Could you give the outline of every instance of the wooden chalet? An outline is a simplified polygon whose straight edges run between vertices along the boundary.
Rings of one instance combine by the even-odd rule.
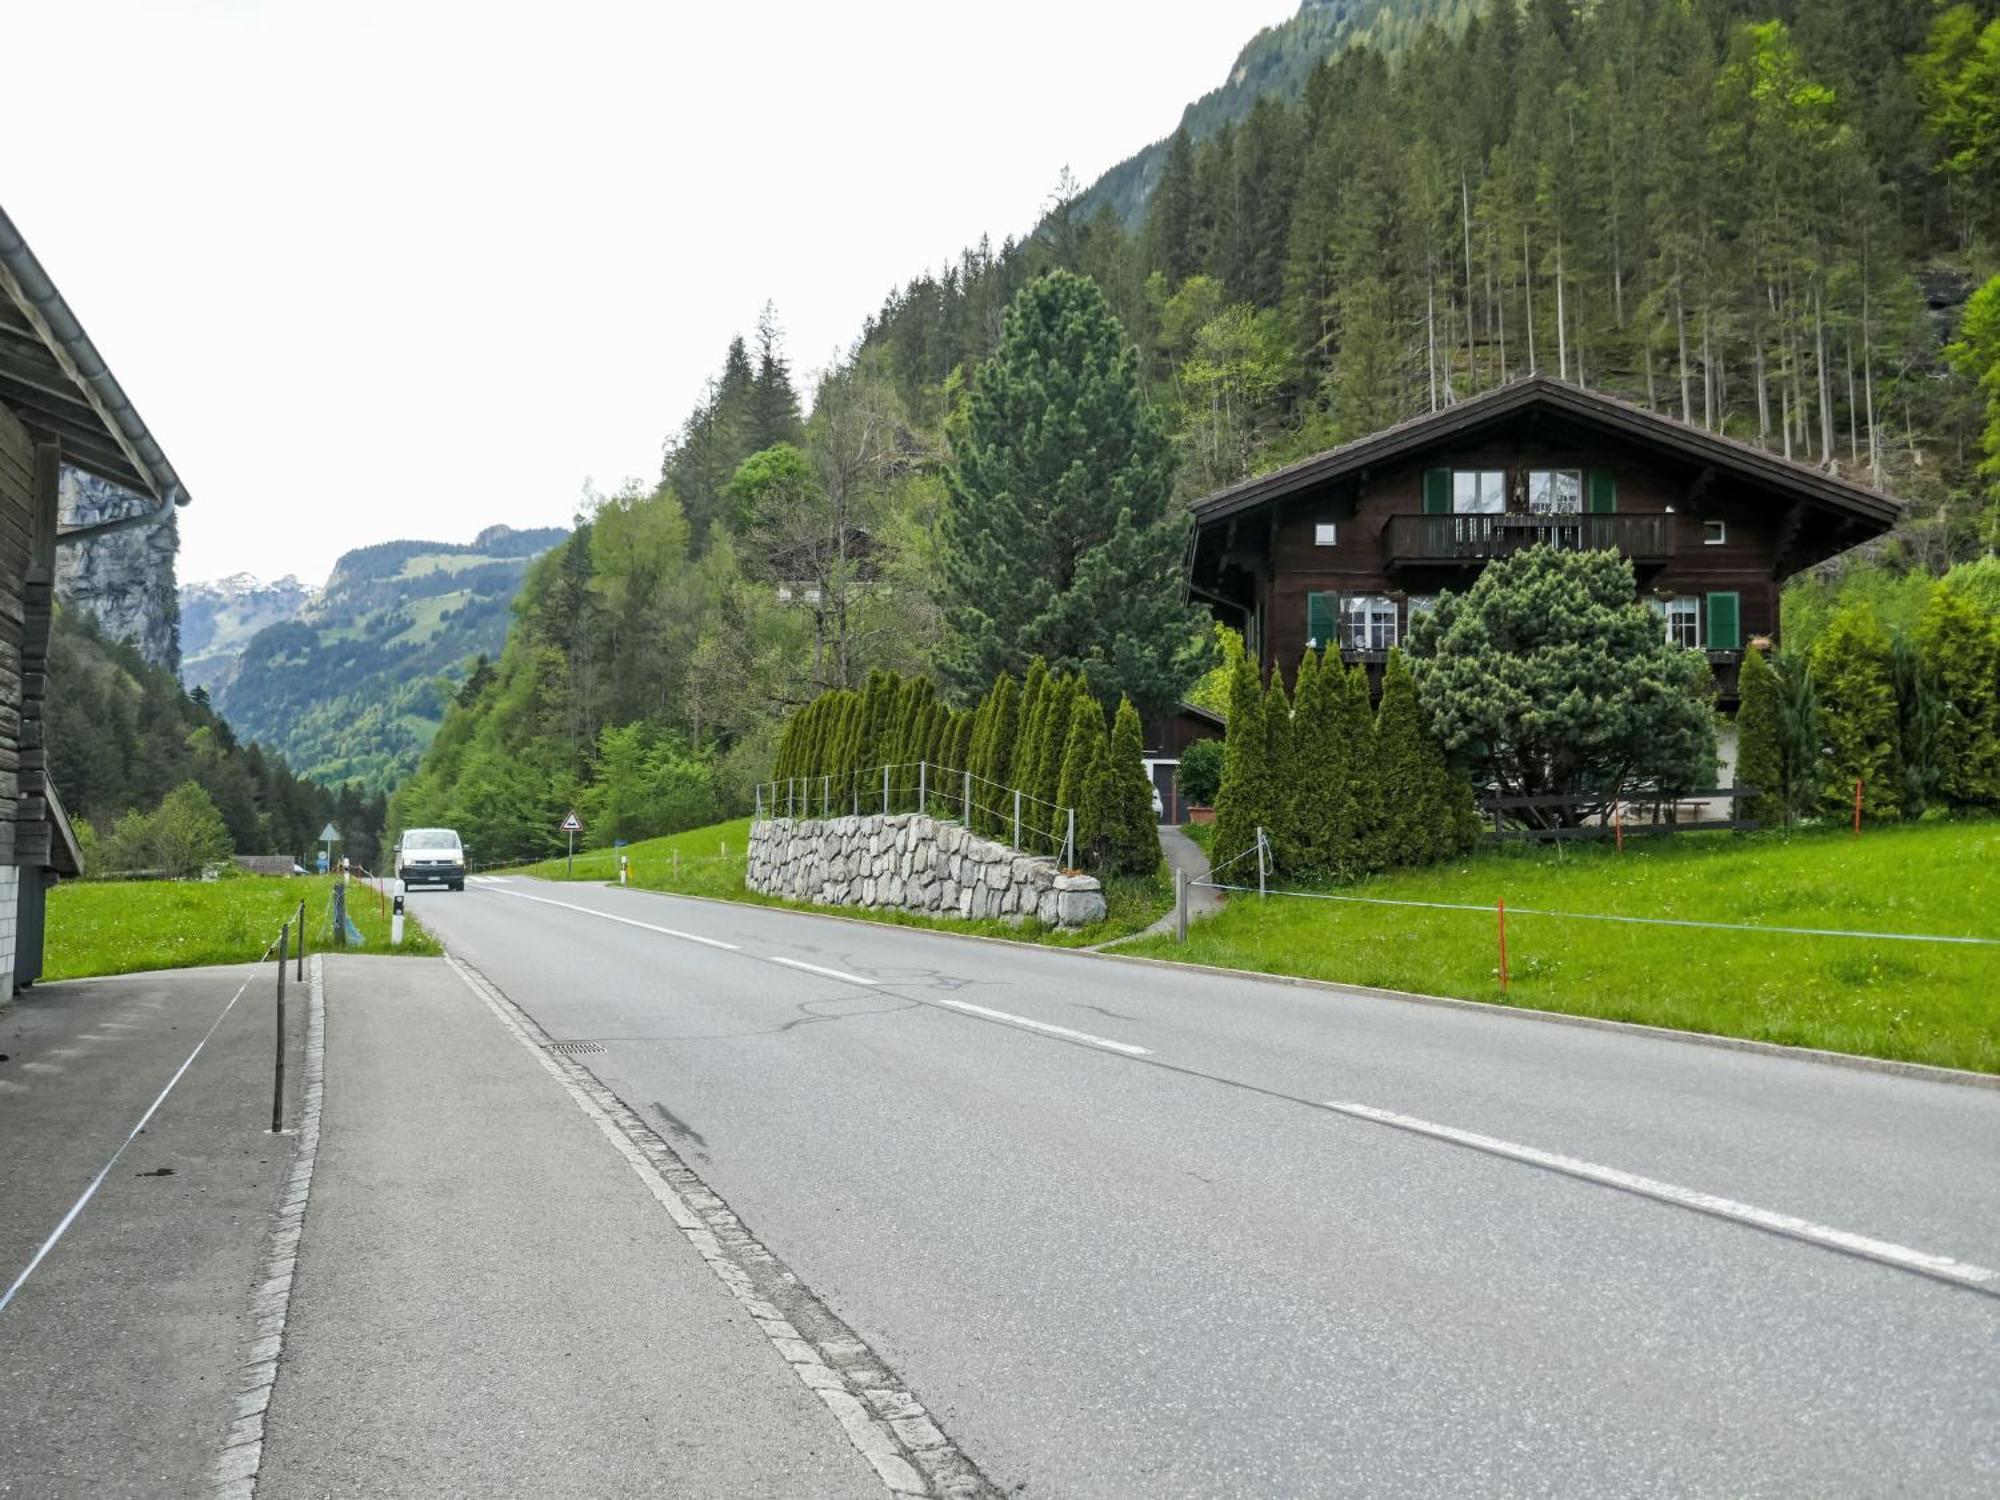
[[[1891,529],[1899,515],[1898,503],[1874,489],[1596,392],[1539,375],[1514,382],[1221,491],[1196,503],[1188,573],[1191,594],[1245,633],[1247,647],[1262,664],[1292,673],[1307,646],[1337,645],[1348,662],[1381,663],[1440,592],[1467,588],[1487,562],[1536,545],[1618,551],[1633,564],[1640,596],[1658,612],[1667,639],[1707,652],[1723,707],[1733,707],[1741,652],[1751,639],[1778,640],[1781,583],[1793,573]]]
[[[68,306],[8,216],[0,210],[0,1002],[41,974],[45,890],[59,878],[81,873],[81,855],[46,767],[43,721],[56,548],[110,530],[155,523],[187,500],[177,476]],[[67,464],[133,492],[135,514],[99,525],[59,530],[57,500],[60,468]]]

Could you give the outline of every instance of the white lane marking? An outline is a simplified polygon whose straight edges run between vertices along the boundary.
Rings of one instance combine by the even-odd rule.
[[[926,997],[923,1002],[1051,1035],[1096,1046],[1131,1056],[1151,1056],[1149,1049],[966,1002]],[[496,893],[580,912],[728,951],[741,951],[738,945],[607,913],[589,907],[508,890]],[[863,987],[876,987],[888,982],[804,961],[777,956],[765,956],[769,962]]]
[[[860,986],[876,986],[882,981],[803,961],[771,955],[770,962],[832,978]]]
[[[1982,1289],[2000,1280],[2000,1271],[1911,1248],[1563,1155],[1361,1104],[1328,1100],[1324,1105],[1328,1110],[1548,1169],[1667,1203],[1742,1223],[1907,1270]]]
[[[510,882],[514,877],[507,877],[491,875],[474,875],[467,878],[474,884],[505,884]]]
[[[129,1145],[146,1126],[247,989],[259,966],[252,965],[242,984],[189,1054],[93,1179],[0,1298],[0,1312],[4,1310],[91,1200]]]
[[[501,890],[496,893],[519,899],[562,908],[726,951],[739,951],[739,945],[687,932],[616,915],[580,905],[508,890]]]
[[[1084,1032],[961,1001],[933,998],[929,1003],[1040,1032],[1086,1043],[1132,1056],[1150,1056],[1150,1050],[1137,1045],[1120,1042]]]

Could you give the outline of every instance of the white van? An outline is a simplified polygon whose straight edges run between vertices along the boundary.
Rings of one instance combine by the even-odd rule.
[[[466,863],[464,847],[456,831],[444,828],[417,828],[404,831],[395,849],[395,876],[407,886],[423,883],[443,885],[454,891],[463,891],[465,886]]]

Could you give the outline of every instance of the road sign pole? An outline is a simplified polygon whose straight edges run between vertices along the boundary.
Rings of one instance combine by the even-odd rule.
[[[574,840],[574,830],[567,831],[568,847],[566,866],[566,878],[571,878],[573,874]]]

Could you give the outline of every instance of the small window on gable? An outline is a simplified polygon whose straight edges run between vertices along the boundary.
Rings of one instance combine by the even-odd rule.
[[[1332,522],[1321,522],[1315,524],[1314,533],[1315,546],[1330,547],[1337,544],[1337,524]]]
[[[1727,541],[1726,521],[1718,520],[1703,521],[1703,545],[1724,545]]]

